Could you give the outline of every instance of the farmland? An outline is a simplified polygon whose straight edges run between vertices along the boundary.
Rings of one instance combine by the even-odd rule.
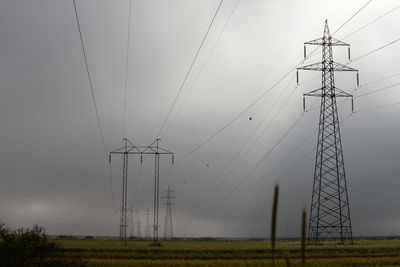
[[[90,266],[272,266],[273,255],[268,241],[163,241],[160,247],[151,246],[151,242],[145,241],[129,241],[124,248],[118,240],[104,240],[96,239],[90,240],[68,239],[53,239],[61,245],[66,255],[70,257],[79,257]],[[330,243],[319,246],[307,246],[306,255],[306,266],[400,266],[400,240],[358,240],[352,245],[342,246]],[[300,241],[281,241],[277,243],[275,259],[275,266],[301,266]]]

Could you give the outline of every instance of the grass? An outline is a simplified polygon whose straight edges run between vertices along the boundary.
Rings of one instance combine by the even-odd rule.
[[[221,266],[272,266],[272,250],[270,241],[163,241],[161,247],[150,247],[151,242],[143,241],[128,241],[127,247],[122,247],[118,240],[77,240],[55,239],[56,242],[60,243],[65,253],[71,257],[79,256],[91,266]],[[331,242],[321,246],[306,246],[306,266],[400,266],[400,240],[372,240],[370,241],[355,241],[354,245],[343,246]],[[275,245],[275,266],[287,266],[287,259],[291,266],[302,266],[302,249],[299,241],[277,241]]]

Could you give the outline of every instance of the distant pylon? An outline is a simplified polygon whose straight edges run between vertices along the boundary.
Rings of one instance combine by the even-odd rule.
[[[345,172],[337,106],[336,97],[351,97],[353,96],[335,87],[334,76],[334,71],[353,71],[357,72],[357,86],[359,82],[357,70],[333,61],[333,57],[332,46],[344,46],[348,47],[348,54],[350,60],[350,46],[347,44],[332,37],[330,34],[327,19],[325,24],[323,37],[305,43],[305,45],[315,45],[322,46],[322,62],[312,64],[298,68],[298,70],[313,70],[322,72],[322,87],[305,94],[303,96],[316,96],[321,98],[319,126],[318,138],[314,173],[314,177],[309,224],[308,239],[310,243],[317,244],[324,240],[337,240],[340,244],[353,243],[350,212]],[[304,55],[306,59],[306,46],[304,46]],[[303,105],[305,110],[305,98],[303,98]]]
[[[135,238],[135,230],[134,219],[134,215],[137,211],[131,206],[130,211],[130,221],[131,227],[130,236],[131,240],[134,236]]]
[[[146,221],[145,230],[145,234],[144,238],[147,240],[151,239],[150,238],[150,216],[149,209],[147,209],[146,212]]]
[[[171,206],[173,205],[172,200],[173,199],[176,197],[172,196],[173,191],[168,187],[168,190],[163,191],[166,193],[165,197],[163,197],[166,201],[166,212],[164,230],[164,239],[168,240],[172,240],[173,238],[173,232],[172,219]]]
[[[137,220],[136,233],[137,239],[141,239],[141,224],[140,219]]]
[[[160,147],[158,143],[162,140],[157,138],[155,141],[148,146],[137,146],[135,145],[127,139],[123,138],[124,146],[111,152],[110,153],[109,161],[111,162],[111,154],[119,154],[123,155],[123,170],[122,193],[120,227],[120,236],[123,245],[127,245],[126,241],[127,221],[127,191],[128,155],[131,154],[136,155],[140,155],[141,163],[143,162],[143,155],[154,155],[155,159],[154,172],[154,184],[153,219],[154,217],[153,224],[153,241],[154,245],[159,245],[159,225],[158,221],[159,203],[159,193],[160,155],[172,155],[172,165],[174,162],[174,157],[173,153],[167,150]]]

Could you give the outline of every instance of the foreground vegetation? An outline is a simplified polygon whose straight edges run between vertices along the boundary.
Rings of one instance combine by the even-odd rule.
[[[275,251],[271,250],[272,245],[270,241],[215,241],[211,240],[195,241],[163,241],[160,246],[152,246],[151,241],[128,241],[126,246],[122,246],[119,240],[62,238],[56,239],[49,239],[45,233],[44,228],[37,226],[30,228],[12,229],[0,224],[0,266],[102,266],[107,267],[140,266],[239,266],[319,266],[400,266],[400,240],[358,240],[352,245],[338,245],[332,242],[319,246],[307,246],[303,259],[300,241],[275,241]]]
[[[160,247],[151,246],[151,242],[143,241],[129,241],[124,248],[118,240],[89,240],[55,239],[62,249],[65,255],[72,258],[79,257],[90,266],[272,266],[273,255],[270,242],[264,241],[164,241]],[[375,240],[363,241],[359,240],[353,245],[342,246],[331,243],[320,246],[307,246],[306,253],[306,266],[400,266],[400,240]],[[301,256],[300,241],[277,241],[276,245],[275,266],[301,266]]]
[[[0,223],[0,266],[3,267],[16,266],[20,267],[41,266],[86,266],[77,256],[67,255],[58,243],[50,241],[47,236],[44,228],[36,225],[31,228],[22,228],[14,229]]]

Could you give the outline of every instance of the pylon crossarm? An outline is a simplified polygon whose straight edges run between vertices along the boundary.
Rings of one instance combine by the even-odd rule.
[[[303,45],[322,45],[323,43],[323,38],[318,38],[313,40],[303,43],[305,44]]]
[[[331,41],[331,45],[334,46],[350,46],[350,45],[339,40],[332,37],[330,37]]]
[[[142,147],[145,149],[143,150],[142,151],[142,152],[146,152],[146,151],[150,150],[154,152],[158,152],[158,142],[162,140],[160,139],[156,139],[155,141],[148,146],[146,147]],[[154,146],[152,145],[156,144],[156,146]]]
[[[126,140],[126,143],[124,146],[110,152],[110,154],[126,154],[124,153],[133,154],[137,154],[141,152],[138,146],[136,146],[131,142],[127,139],[125,138],[123,139],[124,143]],[[132,151],[134,151],[137,153],[132,153]],[[126,144],[128,144],[129,142],[129,145]]]
[[[322,45],[339,46],[350,46],[350,45],[332,37],[327,38],[321,37],[323,38],[320,38],[303,43],[306,45]]]
[[[303,94],[303,96],[312,96],[321,97],[322,95],[322,89],[320,88],[315,90],[314,90],[307,93]]]
[[[158,153],[161,154],[172,154],[174,153],[167,150],[160,147],[158,147]]]
[[[124,148],[118,149],[110,152],[110,154],[141,154],[141,151],[139,150],[135,147],[127,147],[126,149]]]
[[[129,140],[125,138],[125,139],[127,142],[128,143],[129,143],[131,147],[135,147],[135,145]]]
[[[157,147],[147,146],[149,147],[145,147],[144,150],[141,151],[142,154],[152,154],[157,153]]]
[[[338,97],[353,97],[353,95],[347,93],[342,90],[337,88],[336,86],[335,89],[335,96]]]
[[[305,70],[322,71],[326,71],[327,69],[323,67],[323,62],[317,62],[319,63],[315,63],[300,67],[297,68],[297,70]],[[352,68],[340,63],[332,61],[332,70],[335,71],[359,71],[356,69]]]
[[[315,63],[308,65],[297,68],[297,70],[308,70],[321,71],[323,70],[322,63],[323,62],[317,62],[319,63]]]
[[[164,154],[169,154],[167,155],[172,154],[174,153],[166,152],[162,152],[160,151],[156,153],[157,152],[153,152],[149,151],[148,152],[144,152],[140,154],[146,155],[151,154],[152,155],[157,154],[161,154],[159,155]]]
[[[359,71],[356,69],[352,68],[340,63],[336,62],[332,62],[333,66],[333,70],[336,71]]]
[[[158,152],[156,151],[156,147],[149,147],[133,146],[128,146],[125,150],[125,147],[120,148],[109,153],[112,154],[156,154],[154,153],[163,154],[173,154],[173,152],[171,152],[165,149],[158,147]]]
[[[120,152],[118,151],[122,151],[126,148],[124,147],[120,147],[122,148],[119,148],[115,150],[110,152],[111,153]]]
[[[167,150],[160,147],[149,146],[147,147],[140,147],[144,150],[141,151],[142,154],[152,154],[156,153],[161,154],[173,154],[173,152]]]

